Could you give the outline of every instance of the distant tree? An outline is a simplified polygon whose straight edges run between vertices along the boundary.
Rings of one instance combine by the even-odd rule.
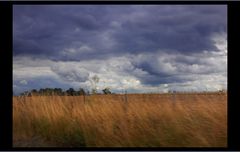
[[[92,90],[92,94],[97,94],[97,91],[94,87]]]
[[[38,95],[44,95],[44,89],[40,88],[42,89],[39,89],[38,93],[40,94]]]
[[[42,88],[38,90],[40,91],[37,92],[38,95],[45,95],[49,96],[50,95],[54,95],[54,89],[52,88],[43,88],[45,89]]]
[[[106,87],[108,88],[106,88],[102,90],[104,94],[111,94],[110,88]]]
[[[88,90],[85,91],[86,95],[90,95],[90,91]]]
[[[62,89],[60,88],[54,88],[54,90],[53,90],[55,95],[63,95]]]
[[[68,96],[74,96],[76,93],[74,89],[73,88],[69,88],[66,92]]]
[[[73,88],[69,88],[69,89],[65,91],[60,88],[40,88],[39,91],[35,89],[33,89],[30,91],[26,91],[21,93],[20,95],[23,96],[39,95],[44,96],[48,96],[57,95],[61,96],[65,95],[70,96],[74,96],[83,95],[90,94],[88,90],[85,91],[83,88],[79,88],[78,92],[77,90],[76,92]],[[96,91],[95,92],[96,94]]]
[[[92,88],[92,93],[95,94],[97,93],[97,83],[99,82],[100,78],[96,75],[95,75],[91,78],[90,82],[91,80]]]
[[[46,88],[45,90],[45,94],[48,95],[48,96],[53,94],[53,89],[49,88]]]
[[[80,88],[78,92],[78,95],[85,95],[86,93],[84,89],[82,88]]]
[[[32,89],[31,91],[31,95],[38,95],[38,91],[36,89]]]
[[[20,96],[24,96],[25,95],[23,91],[21,94],[20,92]]]

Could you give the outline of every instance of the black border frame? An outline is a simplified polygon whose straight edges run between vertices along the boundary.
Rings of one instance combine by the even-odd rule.
[[[0,41],[1,39],[0,49],[1,57],[0,61],[2,66],[1,83],[0,97],[4,97],[0,102],[0,114],[1,122],[0,126],[1,130],[0,135],[0,149],[5,150],[28,151],[37,150],[51,150],[66,151],[87,150],[85,151],[93,150],[116,151],[134,150],[135,151],[157,151],[161,150],[176,151],[188,151],[197,150],[219,151],[240,150],[240,126],[236,119],[240,116],[238,108],[238,101],[236,100],[238,96],[238,89],[240,86],[240,74],[238,74],[237,65],[237,51],[239,50],[239,46],[237,41],[240,40],[240,25],[237,21],[240,8],[240,2],[232,1],[7,1],[3,2],[0,2],[0,16],[1,22],[0,24],[1,28]],[[214,147],[205,148],[197,147],[193,148],[179,147],[171,147],[167,148],[163,147],[153,148],[110,148],[96,148],[52,148],[13,148],[12,145],[12,56],[12,45],[13,33],[12,29],[13,9],[13,5],[40,5],[71,5],[75,4],[86,5],[128,5],[132,4],[137,5],[227,5],[228,9],[228,145],[226,148],[218,147],[220,148]]]

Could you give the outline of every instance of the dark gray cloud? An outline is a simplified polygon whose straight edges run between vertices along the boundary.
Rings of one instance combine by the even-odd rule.
[[[47,87],[47,78],[52,81],[51,86],[71,86],[78,87],[81,85],[91,88],[89,78],[94,75],[100,76],[100,86],[108,85],[117,90],[125,88],[132,90],[144,90],[157,88],[167,86],[170,88],[189,88],[192,84],[194,88],[220,88],[226,85],[227,61],[227,6],[223,5],[144,5],[43,5],[15,5],[13,8],[13,39],[14,71],[14,84],[15,88],[33,88],[33,86],[39,86],[36,82],[39,81]]]
[[[110,57],[108,55],[130,53],[134,54],[139,53],[159,50],[178,51],[189,53],[198,51],[218,49],[213,44],[211,39],[212,33],[226,32],[227,23],[226,20],[226,6],[206,6],[202,5],[198,6],[145,6],[91,6],[14,6],[14,55],[24,54],[25,55],[41,55],[45,57],[57,60],[77,60],[91,58],[97,58]],[[87,46],[92,51],[81,51],[81,46]],[[64,56],[64,51],[74,48],[75,52],[67,52]]]

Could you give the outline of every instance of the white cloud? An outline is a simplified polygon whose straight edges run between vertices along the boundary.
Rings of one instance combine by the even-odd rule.
[[[74,82],[83,82],[87,80],[89,76],[89,74],[87,70],[83,68],[82,68],[77,64],[73,63],[69,63],[60,62],[56,63],[51,66],[51,70],[55,73],[62,79],[66,81]]]
[[[23,85],[27,85],[29,83],[25,80],[21,80],[19,83]]]
[[[48,76],[52,77],[56,77],[57,75],[51,71],[50,67],[24,67],[20,68],[15,68],[13,71],[13,79],[17,80],[22,79],[28,79],[32,78]]]
[[[219,55],[227,55],[227,34],[225,33],[215,33],[214,35],[213,33],[212,40],[214,41],[215,45],[219,50],[219,52],[220,50]]]
[[[75,47],[65,48],[62,52],[61,50],[60,54],[66,57],[68,57],[73,58],[77,56],[81,56],[82,53],[93,53],[94,51],[94,49],[87,45],[82,45],[79,47]],[[79,43],[81,44],[80,41]]]

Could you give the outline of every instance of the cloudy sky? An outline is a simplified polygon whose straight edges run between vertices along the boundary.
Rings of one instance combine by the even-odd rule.
[[[100,78],[97,88],[100,92],[105,86],[116,92],[121,91],[125,88],[129,92],[165,92],[169,90],[186,91],[200,91],[226,89],[227,85],[227,6],[223,5],[15,5],[13,8],[13,90],[16,94],[26,90],[43,88],[48,87],[59,87],[65,89],[72,87],[76,89],[82,87],[90,90],[92,87],[91,78],[96,75]]]

